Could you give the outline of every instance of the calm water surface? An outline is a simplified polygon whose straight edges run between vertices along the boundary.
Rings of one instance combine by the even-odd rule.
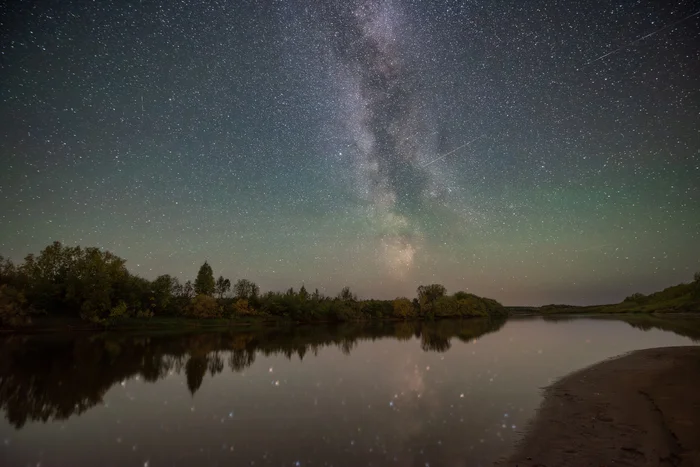
[[[478,320],[442,322],[428,324],[352,325],[197,334],[133,336],[116,335],[40,336],[14,336],[0,340],[0,409],[4,416],[0,424],[0,466],[142,466],[277,465],[281,466],[360,465],[443,466],[488,465],[511,450],[541,401],[541,388],[571,371],[630,350],[653,347],[694,344],[691,338],[642,323],[642,329],[621,321],[586,319],[548,321],[539,318],[493,323]],[[681,334],[697,337],[699,325],[676,326]]]

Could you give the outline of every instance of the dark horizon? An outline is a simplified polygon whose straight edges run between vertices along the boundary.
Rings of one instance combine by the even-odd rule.
[[[556,304],[591,305],[619,302],[633,293],[651,293],[690,280],[700,268],[700,161],[697,130],[700,126],[700,16],[697,2],[611,4],[599,0],[578,9],[574,3],[489,1],[460,4],[450,1],[357,0],[309,5],[297,0],[269,5],[146,1],[136,4],[13,2],[0,10],[0,37],[5,45],[0,63],[0,253],[16,262],[58,239],[65,245],[99,246],[127,260],[128,271],[151,280],[162,273],[193,280],[201,263],[207,259],[218,276],[250,279],[268,291],[303,285],[333,295],[347,285],[361,297],[384,299],[414,295],[418,284],[442,283],[450,292],[462,290],[512,306]]]

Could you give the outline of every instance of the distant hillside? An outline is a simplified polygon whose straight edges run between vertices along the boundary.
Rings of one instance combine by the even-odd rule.
[[[672,312],[677,313],[700,312],[700,273],[696,273],[694,281],[669,287],[661,291],[647,295],[636,293],[626,298],[621,303],[605,305],[581,307],[566,305],[547,305],[539,308],[539,312],[545,314],[570,313],[667,313]]]

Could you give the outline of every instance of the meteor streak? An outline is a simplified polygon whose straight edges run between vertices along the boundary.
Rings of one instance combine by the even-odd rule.
[[[659,33],[675,26],[691,18],[700,14],[700,10],[699,10],[683,18],[650,33],[640,37],[622,46],[607,53],[585,63],[582,67],[584,67],[603,59],[607,57],[631,46],[641,41]]]
[[[421,166],[419,167],[422,168],[428,167],[428,166],[445,158],[451,154],[471,144],[477,140],[482,138],[486,136],[485,135],[481,135],[458,147],[444,154]]]

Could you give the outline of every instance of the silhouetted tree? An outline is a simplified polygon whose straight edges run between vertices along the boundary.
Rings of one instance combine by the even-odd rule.
[[[225,294],[231,289],[231,283],[229,279],[225,279],[221,275],[217,280],[215,286],[215,292],[218,296],[221,300]]]
[[[156,313],[165,313],[169,306],[179,285],[176,279],[171,276],[166,274],[157,277],[151,284],[152,300]]]
[[[17,272],[14,263],[9,259],[7,259],[0,255],[0,284],[9,284],[15,281],[17,277]]]
[[[258,297],[259,293],[259,287],[254,283],[246,279],[239,279],[235,284],[233,288],[236,298],[250,300]]]
[[[190,280],[187,280],[182,289],[182,297],[188,299],[194,298],[195,292],[194,286]]]
[[[194,290],[197,295],[213,295],[215,290],[215,282],[212,269],[210,265],[206,261],[200,268],[194,283]]]
[[[433,284],[429,285],[422,285],[417,288],[417,292],[421,313],[431,313],[435,304],[439,298],[443,297],[446,293],[445,287],[439,284]]]
[[[355,295],[351,292],[350,288],[346,286],[341,291],[338,296],[339,299],[343,301],[356,301],[357,299],[356,295]]]
[[[300,300],[305,301],[308,299],[309,295],[304,285],[302,285],[299,291],[298,295],[300,299]]]

